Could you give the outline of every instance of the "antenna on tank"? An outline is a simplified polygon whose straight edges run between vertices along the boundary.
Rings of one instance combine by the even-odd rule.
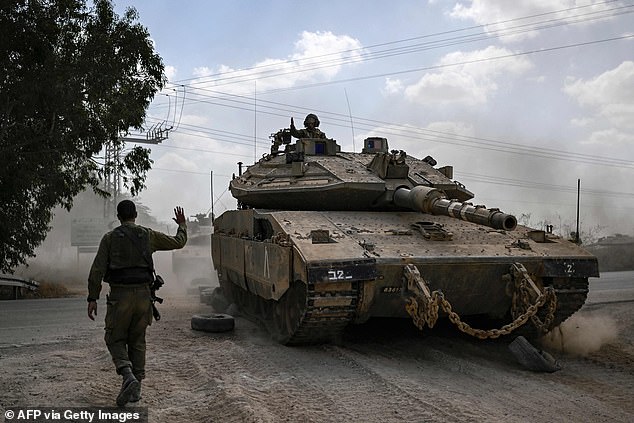
[[[355,136],[353,122],[350,105],[347,93],[347,91],[344,87],[344,91],[347,103],[349,114],[351,126],[352,134],[353,152],[356,152],[355,143]]]
[[[257,80],[255,80],[254,83],[254,162],[257,161]]]
[[[575,244],[579,244],[579,198],[581,195],[581,179],[577,179],[577,231],[575,234]]]
[[[214,203],[213,184],[213,170],[211,170],[210,173],[210,185],[211,205],[211,218],[212,224],[213,224],[215,216],[214,213]]]

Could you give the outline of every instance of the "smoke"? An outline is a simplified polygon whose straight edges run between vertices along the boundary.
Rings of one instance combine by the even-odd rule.
[[[545,348],[574,355],[585,356],[597,351],[604,345],[613,342],[617,339],[618,333],[617,325],[614,319],[608,316],[596,315],[588,315],[584,316],[575,314],[555,329],[542,338],[542,343]]]
[[[74,214],[58,207],[54,212],[54,217],[51,223],[51,229],[42,244],[35,249],[35,257],[27,259],[27,266],[21,266],[15,269],[15,273],[20,276],[36,280],[36,281],[62,285],[74,293],[83,294],[87,292],[87,280],[94,253],[79,253],[76,247],[71,246],[71,223]]]
[[[97,248],[98,242],[103,233],[119,225],[115,210],[104,211],[104,200],[89,192],[84,192],[75,198],[73,207],[70,212],[60,208],[55,209],[50,231],[44,241],[35,251],[36,256],[27,260],[28,265],[16,268],[15,273],[20,276],[68,288],[72,294],[81,295],[87,294],[87,284],[88,276]],[[195,244],[195,236],[190,232],[190,239],[185,248],[181,250],[156,252],[153,257],[156,272],[162,276],[166,282],[160,293],[185,294],[200,285],[218,286],[218,281],[211,261],[210,240],[208,236],[201,241],[199,246]],[[71,230],[74,220],[93,219],[98,222],[102,219],[106,222],[95,231],[96,237],[94,246],[84,250],[72,245]],[[174,222],[163,223],[156,220],[142,203],[135,199],[139,215],[136,223],[174,236],[177,227]],[[173,269],[174,253],[182,256],[184,253],[187,260],[180,269]],[[105,214],[110,214],[109,218],[102,218]],[[107,290],[107,284],[102,288]]]
[[[185,266],[173,265],[179,262],[178,257],[184,252],[191,251],[193,247],[185,246],[183,250],[167,251],[161,251],[153,254],[153,259],[155,266],[156,272],[162,276],[165,281],[165,286],[161,289],[161,293],[182,295],[188,293],[199,293],[199,286],[212,287],[219,286],[217,275],[213,268],[211,262],[210,251],[201,250],[196,260],[188,260]]]

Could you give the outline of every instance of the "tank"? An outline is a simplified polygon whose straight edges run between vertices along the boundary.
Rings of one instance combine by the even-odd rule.
[[[616,234],[599,238],[597,242],[586,246],[586,249],[597,257],[600,267],[602,271],[629,271],[634,270],[634,237],[623,234]]]
[[[188,219],[187,223],[188,231],[188,241],[184,248],[172,251],[172,268],[180,285],[188,288],[188,291],[198,294],[200,286],[210,286],[213,282],[213,269],[210,256],[210,238],[212,231],[212,221],[211,217],[205,213],[198,213]]]
[[[387,138],[366,138],[362,152],[342,152],[336,140],[327,138],[293,138],[294,127],[272,133],[271,152],[232,178],[229,189],[238,202],[238,209],[225,212],[213,221],[212,257],[222,291],[248,317],[264,324],[275,339],[284,344],[322,343],[337,339],[348,325],[364,323],[371,317],[411,319],[419,329],[433,327],[439,318],[447,318],[464,332],[482,339],[518,333],[535,334],[548,332],[577,311],[586,301],[589,277],[598,277],[598,259],[573,242],[545,231],[518,225],[516,218],[497,209],[469,203],[474,194],[454,179],[452,166],[439,167],[430,155],[420,160],[401,150],[389,150]]]

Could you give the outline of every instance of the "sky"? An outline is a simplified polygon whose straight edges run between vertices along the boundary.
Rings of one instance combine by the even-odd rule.
[[[336,139],[344,151],[360,151],[366,136],[386,136],[390,149],[402,150],[419,159],[431,154],[440,166],[453,165],[454,178],[476,194],[472,202],[519,216],[529,215],[532,226],[550,222],[558,228],[575,222],[578,179],[581,186],[581,230],[600,229],[604,234],[621,233],[634,234],[634,64],[634,1],[530,0],[411,0],[304,1],[300,0],[242,1],[173,0],[113,1],[118,14],[133,6],[163,59],[169,82],[149,107],[146,128],[171,128],[167,139],[152,147],[153,166],[140,199],[159,220],[170,221],[173,207],[181,204],[189,215],[211,211],[212,176],[215,216],[236,206],[227,186],[240,161],[248,167],[270,150],[270,134],[289,126],[291,116],[300,127],[306,114],[316,112],[328,137]]]

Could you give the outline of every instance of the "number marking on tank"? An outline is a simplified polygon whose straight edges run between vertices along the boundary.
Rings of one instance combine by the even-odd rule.
[[[343,280],[352,279],[352,275],[348,272],[349,273],[344,272],[344,270],[329,270],[328,273],[328,279],[331,280]]]
[[[401,287],[397,287],[390,286],[386,287],[383,287],[382,292],[385,293],[400,293],[402,288]]]
[[[567,263],[563,265],[565,266],[565,272],[568,274],[573,274],[575,271],[574,267],[574,263]]]

